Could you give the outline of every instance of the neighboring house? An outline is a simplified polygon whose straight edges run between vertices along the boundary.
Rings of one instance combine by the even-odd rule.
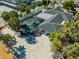
[[[30,3],[35,0],[0,0],[0,4],[5,5],[12,8],[18,9],[18,5],[23,2],[28,3],[26,2]]]
[[[12,8],[17,9],[17,6],[19,6],[15,4],[7,1],[3,1],[1,0],[0,3],[0,5],[4,5]]]
[[[9,3],[16,4],[16,5],[20,3],[24,2],[28,3],[26,2],[31,2],[35,0],[0,0],[0,1],[4,1]]]
[[[73,15],[69,13],[64,13],[62,9],[59,7],[55,7],[54,9],[44,12],[41,13],[36,16],[39,18],[40,18],[45,19],[45,21],[41,23],[38,27],[40,29],[46,32],[46,33],[50,33],[58,31],[63,25],[65,22],[68,22],[73,20]],[[45,13],[46,13],[46,14],[45,15]],[[46,15],[47,14],[49,15]],[[43,18],[43,17],[44,17],[45,18]]]
[[[16,2],[20,0],[2,0],[3,1],[14,4],[16,4],[18,3]]]
[[[0,27],[4,27],[6,24],[5,20],[2,19],[4,18],[0,18]]]

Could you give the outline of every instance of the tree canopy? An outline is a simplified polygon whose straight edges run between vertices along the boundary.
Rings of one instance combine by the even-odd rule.
[[[13,10],[9,12],[3,12],[1,15],[4,20],[9,20],[10,18],[15,19],[19,19],[20,15],[17,11]]]
[[[53,33],[49,36],[52,47],[53,52],[57,52],[56,53],[60,52],[60,53],[63,57],[64,59],[63,53],[66,52],[67,54],[67,58],[70,59],[77,59],[79,56],[79,50],[78,52],[79,46],[79,21],[74,21],[76,22],[71,22],[65,23],[63,27],[62,26],[61,30],[55,33]],[[56,54],[55,57],[57,57]]]
[[[0,36],[0,40],[4,41],[6,44],[10,41],[14,39],[14,37],[8,34],[1,34]]]
[[[65,9],[69,9],[68,10],[70,9],[72,10],[76,7],[76,3],[75,5],[74,0],[67,0],[69,1],[65,1],[63,4],[63,8]]]
[[[7,21],[10,26],[16,31],[20,30],[18,29],[20,25],[19,26],[20,22],[19,18],[23,16],[22,15],[20,12],[20,15],[17,11],[13,10],[9,12],[3,12],[2,14],[2,18]]]
[[[76,13],[74,17],[76,22],[77,21],[79,20],[79,12],[77,13]]]

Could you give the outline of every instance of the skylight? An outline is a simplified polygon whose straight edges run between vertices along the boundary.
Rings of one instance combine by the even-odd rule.
[[[52,14],[41,12],[43,13],[38,14],[37,17],[42,19],[47,20],[52,17]]]

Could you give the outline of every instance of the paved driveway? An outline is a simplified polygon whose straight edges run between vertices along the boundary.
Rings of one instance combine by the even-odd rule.
[[[51,56],[50,49],[49,40],[47,36],[43,35],[41,37],[37,37],[37,42],[38,40],[37,44],[33,45],[29,46],[31,45],[26,46],[28,47],[27,50],[28,51],[27,55],[27,59],[52,59]]]
[[[20,39],[22,38],[17,38],[18,44],[17,42],[17,46],[20,45],[24,45],[26,49],[27,53],[26,51],[26,59],[52,59],[51,53],[50,49],[51,51],[50,47],[51,48],[49,44],[49,40],[47,36],[43,35],[40,37],[38,37],[36,38],[38,42],[35,44],[28,44],[25,39],[25,38]]]
[[[15,45],[17,47],[21,45],[25,45],[24,46],[26,49],[26,59],[52,59],[51,53],[50,49],[51,51],[51,48],[49,42],[49,38],[47,36],[43,35],[41,36],[36,38],[37,42],[36,44],[28,44],[26,40],[26,38],[21,38],[16,35],[15,34],[15,32],[14,31],[10,31],[12,30],[8,28],[4,28],[3,31],[4,34],[9,34],[13,36],[14,33],[15,37],[16,37],[18,43]]]

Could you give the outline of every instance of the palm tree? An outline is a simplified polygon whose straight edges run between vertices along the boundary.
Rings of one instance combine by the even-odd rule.
[[[1,16],[4,20],[8,20],[10,18],[10,14],[7,12],[3,12],[1,15]]]
[[[13,40],[14,37],[10,36],[12,35],[6,34],[7,35],[3,34],[1,35],[0,36],[0,40],[3,40],[6,44],[10,41]]]
[[[25,9],[26,14],[29,14],[31,10],[29,9],[31,9],[30,6],[27,6]]]

